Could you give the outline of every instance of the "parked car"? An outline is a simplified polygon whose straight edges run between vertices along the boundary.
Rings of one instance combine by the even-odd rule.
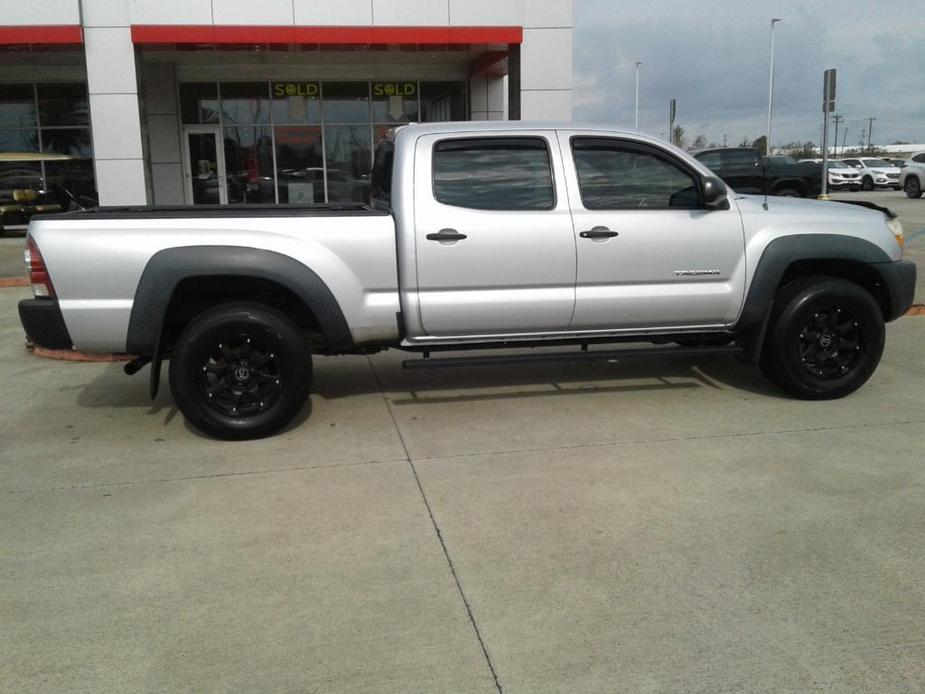
[[[335,204],[300,208],[267,206],[148,208],[107,208],[32,219],[28,235],[28,265],[35,297],[18,305],[23,326],[35,344],[54,349],[130,353],[129,374],[151,363],[150,394],[157,393],[161,361],[169,358],[169,383],[176,404],[191,424],[220,438],[239,439],[269,435],[287,424],[302,408],[311,384],[311,354],[364,354],[391,347],[423,355],[404,366],[422,368],[535,361],[624,360],[634,356],[732,354],[757,366],[786,393],[805,399],[837,398],[857,390],[876,369],[885,342],[884,322],[901,316],[913,302],[916,266],[902,258],[902,228],[892,212],[876,205],[750,196],[731,191],[696,158],[652,137],[591,126],[463,122],[402,126],[376,149],[371,204]],[[434,358],[440,351],[563,345],[581,345],[581,351]],[[611,351],[588,348],[601,343],[646,342],[663,346]]]
[[[925,186],[925,152],[920,152],[913,155],[910,159],[905,161],[903,166],[900,171],[899,185],[909,198],[916,199],[921,198],[923,193],[923,186]]]
[[[827,162],[828,168],[828,190],[848,189],[852,191],[860,190],[861,186],[860,179],[860,174],[854,168],[847,165],[838,160],[830,160]],[[821,167],[821,160],[809,159],[804,159],[799,162],[817,165]]]
[[[900,186],[899,182],[900,172],[899,168],[879,158],[842,158],[842,162],[852,167],[860,173],[862,190],[871,191],[878,187],[888,187],[898,190]]]
[[[768,159],[765,167],[765,158],[755,149],[747,147],[701,150],[693,155],[711,170],[727,184],[740,193],[777,195],[787,197],[816,197],[821,191],[821,167],[814,164],[800,163],[788,156],[773,156]]]

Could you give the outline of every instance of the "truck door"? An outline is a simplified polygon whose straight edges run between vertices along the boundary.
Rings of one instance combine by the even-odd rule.
[[[567,153],[566,176],[577,238],[577,281],[575,310],[571,330],[670,329],[721,326],[734,322],[744,297],[744,235],[740,216],[733,201],[728,209],[705,209],[701,201],[701,175],[692,165],[656,144],[608,136],[560,132],[560,149]]]
[[[723,180],[738,193],[751,194],[760,194],[764,192],[765,184],[764,180],[765,172],[757,150],[746,148],[731,148],[721,152]]]
[[[567,330],[575,303],[576,249],[561,160],[554,131],[532,133],[451,133],[422,136],[416,143],[414,186],[415,255],[418,305],[424,333],[429,336],[469,336],[554,332]]]

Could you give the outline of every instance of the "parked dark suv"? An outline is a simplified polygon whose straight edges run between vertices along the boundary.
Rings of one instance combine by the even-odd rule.
[[[815,197],[821,192],[821,165],[810,163],[800,163],[788,156],[770,156],[765,169],[765,157],[760,154],[758,150],[748,147],[701,150],[693,155],[737,192],[749,194],[762,194],[766,192],[771,195],[798,197]]]

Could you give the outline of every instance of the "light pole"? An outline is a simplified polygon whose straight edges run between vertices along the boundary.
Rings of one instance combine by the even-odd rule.
[[[636,60],[635,65],[635,129],[639,130],[639,68],[642,63]]]
[[[878,119],[875,117],[870,117],[866,119],[868,122],[868,127],[867,148],[868,154],[872,152],[871,136],[872,132],[872,125],[873,121]]]
[[[784,21],[780,18],[771,18],[770,45],[770,57],[769,80],[769,92],[768,117],[766,147],[766,156],[770,156],[771,152],[771,134],[772,114],[774,75],[774,29],[777,22]]]

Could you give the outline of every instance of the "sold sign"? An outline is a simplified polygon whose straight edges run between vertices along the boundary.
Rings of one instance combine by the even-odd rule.
[[[287,97],[318,97],[320,93],[320,88],[317,82],[298,83],[294,82],[275,82],[273,85],[273,95],[278,98]]]

